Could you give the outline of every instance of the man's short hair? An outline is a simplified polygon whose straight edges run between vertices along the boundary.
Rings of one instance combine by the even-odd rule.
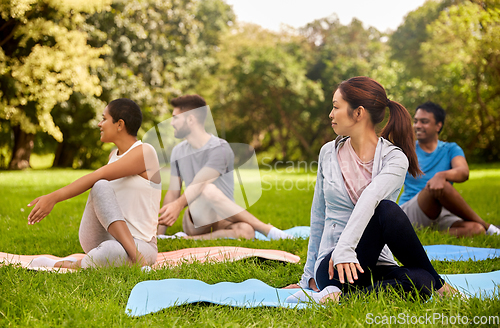
[[[442,107],[438,104],[434,103],[430,101],[428,101],[424,103],[418,106],[417,105],[417,110],[420,109],[425,110],[425,111],[433,114],[436,122],[436,124],[440,122],[442,123],[441,129],[439,130],[438,134],[441,132],[444,126],[445,119],[446,115],[446,113]]]
[[[170,102],[174,108],[179,108],[180,112],[184,112],[195,109],[199,109],[195,111],[194,110],[193,114],[197,119],[199,123],[204,124],[207,114],[206,102],[204,98],[196,94],[193,95],[186,95],[172,99]],[[204,106],[206,108],[200,108]]]
[[[140,107],[133,101],[129,99],[125,98],[120,98],[112,101],[107,105],[108,111],[113,120],[113,123],[115,123],[121,119],[124,121],[126,130],[129,135],[136,136],[139,129],[142,123],[143,116]]]

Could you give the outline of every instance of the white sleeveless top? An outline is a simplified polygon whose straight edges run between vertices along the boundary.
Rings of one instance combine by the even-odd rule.
[[[114,190],[117,198],[118,203],[125,218],[128,227],[133,237],[148,242],[157,235],[158,216],[161,198],[161,184],[154,183],[138,175],[133,175],[111,181],[110,183]],[[141,141],[136,141],[124,154],[117,155],[118,150],[114,151],[108,163],[112,163],[120,159],[132,149],[143,144]]]

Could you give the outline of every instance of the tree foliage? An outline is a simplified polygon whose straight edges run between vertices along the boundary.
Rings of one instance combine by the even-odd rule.
[[[391,37],[392,57],[396,62],[398,84],[394,90],[402,99],[403,103],[413,110],[421,103],[431,100],[442,105],[449,114],[441,137],[459,143],[464,149],[467,157],[475,161],[491,161],[500,159],[500,147],[498,143],[500,121],[497,111],[500,99],[500,89],[499,60],[500,44],[498,40],[500,19],[498,1],[493,0],[483,1],[467,0],[457,1],[446,0],[442,1],[427,1],[424,5],[408,15],[405,21]]]
[[[444,101],[451,117],[446,130],[447,137],[460,142],[468,154],[478,156],[490,160],[500,160],[500,146],[497,141],[500,134],[500,115],[498,111],[500,103],[500,8],[483,3],[465,2],[458,5],[450,6],[448,11],[443,11],[437,20],[428,26],[429,40],[421,45],[421,50],[427,81],[437,87],[435,97]]]
[[[160,122],[169,115],[168,99],[196,88],[198,83],[215,64],[213,52],[220,41],[219,37],[233,17],[230,7],[220,0],[209,0],[205,1],[185,0],[158,1],[154,0],[132,0],[130,1],[114,1],[111,6],[111,10],[95,13],[87,17],[85,27],[90,37],[89,43],[96,47],[108,47],[111,51],[104,57],[105,65],[93,71],[101,80],[102,95],[98,98],[78,94],[56,107],[59,117],[58,123],[65,136],[64,140],[58,144],[54,166],[93,167],[100,166],[107,160],[106,153],[100,148],[99,134],[96,130],[100,114],[107,103],[114,99],[123,97],[132,99],[138,103],[143,111],[144,121],[143,127],[146,131],[156,122]]]
[[[229,140],[237,142],[249,142],[257,151],[266,151],[272,159],[300,159],[315,156],[309,128],[316,123],[308,110],[315,107],[316,103],[323,100],[320,84],[307,78],[306,63],[298,58],[301,50],[296,43],[297,38],[292,36],[282,37],[253,25],[243,25],[233,30],[221,46],[219,61],[220,65],[217,75],[217,86],[214,91],[215,95],[219,95],[214,110],[217,124],[223,125]]]
[[[412,112],[419,103],[430,100],[440,103],[449,113],[442,136],[461,145],[469,157],[479,161],[500,159],[500,116],[496,111],[500,104],[500,28],[499,0],[428,0],[421,7],[407,15],[402,25],[393,33],[385,34],[356,20],[344,26],[334,14],[312,22],[297,30],[289,28],[277,33],[249,24],[238,24],[230,6],[222,0],[102,0],[18,0],[0,2],[0,161],[17,156],[17,167],[25,167],[34,141],[38,152],[55,152],[54,166],[97,167],[107,160],[96,128],[101,111],[108,102],[119,97],[131,98],[139,104],[144,114],[143,131],[170,116],[168,100],[181,94],[198,93],[206,98],[213,111],[220,135],[233,142],[250,143],[264,156],[277,160],[315,160],[321,146],[334,137],[328,120],[332,94],[339,83],[353,76],[363,75],[372,77],[385,87],[391,99],[401,102]]]
[[[54,122],[51,112],[57,103],[68,100],[73,91],[88,95],[100,95],[101,89],[97,76],[91,74],[89,70],[105,64],[100,57],[108,51],[107,47],[93,47],[87,44],[87,34],[79,29],[84,19],[84,14],[100,11],[107,7],[107,1],[90,0],[84,1],[22,0],[18,1],[2,1],[0,8],[0,119],[9,121],[10,126],[14,128],[16,138],[10,168],[22,168],[28,165],[26,157],[18,153],[20,149],[29,157],[29,148],[23,150],[22,142],[32,143],[33,135],[40,131],[47,133],[60,142],[63,138],[61,131]]]
[[[387,60],[387,46],[382,40],[384,34],[372,27],[365,28],[360,20],[354,19],[347,25],[342,25],[337,17],[335,15],[312,22],[301,30],[302,34],[306,37],[311,55],[308,61],[308,71],[307,75],[310,79],[320,81],[322,86],[323,100],[314,107],[309,109],[312,113],[317,123],[313,130],[313,138],[318,141],[315,145],[316,155],[324,143],[332,139],[333,133],[328,116],[332,108],[332,96],[338,85],[343,81],[355,76],[369,76],[377,80],[383,78],[380,82],[384,84],[392,82],[393,76],[386,74]]]

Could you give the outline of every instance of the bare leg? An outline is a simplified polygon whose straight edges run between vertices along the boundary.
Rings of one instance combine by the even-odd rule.
[[[189,211],[185,211],[183,218],[183,230],[190,236],[186,239],[206,239],[229,238],[239,238],[252,239],[255,235],[254,229],[248,224],[241,222],[233,223],[227,220],[220,219],[213,224],[196,228],[193,223]]]
[[[76,269],[80,269],[81,267],[81,261],[83,260],[79,260],[77,261],[60,261],[55,263],[54,266],[56,268],[63,268]]]
[[[241,222],[236,223],[230,224],[227,228],[213,231],[209,233],[198,235],[186,237],[188,239],[198,239],[202,240],[224,238],[232,238],[237,239],[239,238],[250,239],[254,238],[255,234],[254,229],[248,224]]]
[[[463,219],[464,221],[462,226],[459,222],[452,225],[450,229],[450,233],[457,236],[464,236],[476,234],[484,234],[490,225],[480,218],[465,201],[458,191],[449,183],[447,182],[442,194],[439,198],[436,198],[426,189],[421,190],[418,197],[418,203],[423,212],[432,220],[437,219],[440,214],[443,207],[455,215]]]
[[[201,195],[210,206],[219,218],[226,219],[234,223],[239,222],[243,222],[248,224],[255,230],[267,236],[273,226],[269,224],[264,223],[248,212],[231,200],[213,184],[208,184],[203,190]],[[198,213],[193,212],[194,215],[198,215]]]
[[[480,224],[476,222],[466,221],[461,221],[453,223],[449,229],[449,233],[457,237],[470,237],[476,235],[482,234],[486,233],[484,227]]]
[[[444,283],[443,285],[437,292],[441,297],[446,296],[451,296],[457,293],[458,292],[455,288],[451,287],[448,283]]]
[[[140,252],[138,251],[132,235],[125,221],[115,221],[108,226],[108,232],[119,242],[120,242],[127,253],[131,262],[133,263],[137,263],[143,266],[147,265],[146,261]]]
[[[132,263],[138,262],[143,266],[147,264],[137,249],[133,238],[128,227],[124,221],[115,221],[108,226],[108,231],[117,241],[121,243],[124,248],[127,252]],[[81,268],[81,260],[76,261],[60,261],[55,263],[54,267],[60,267],[65,268],[76,269]]]

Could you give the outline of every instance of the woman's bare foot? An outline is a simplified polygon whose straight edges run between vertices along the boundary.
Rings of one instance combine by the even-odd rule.
[[[458,291],[447,283],[445,283],[437,292],[441,297],[450,296],[459,293]]]
[[[54,264],[54,267],[57,268],[61,268],[76,269],[80,269],[81,267],[81,260],[76,261],[72,261],[64,260],[63,261],[59,261]]]
[[[325,304],[328,302],[333,302],[338,303],[340,298],[341,292],[336,292],[328,294],[320,299],[320,304]]]

